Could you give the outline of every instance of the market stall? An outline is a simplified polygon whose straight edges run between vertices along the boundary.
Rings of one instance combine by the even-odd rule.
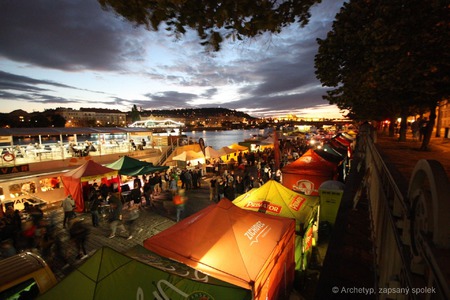
[[[87,197],[91,186],[95,183],[99,185],[104,184],[108,186],[115,185],[118,187],[119,182],[118,171],[101,165],[89,159],[86,163],[79,167],[66,173],[61,177],[65,190],[66,195],[70,194],[75,201],[76,207],[76,211],[81,212],[84,210],[85,204],[84,202],[88,200]]]
[[[244,210],[234,205],[228,200],[222,199],[219,203],[211,205],[144,241],[144,247],[157,254],[179,262],[215,278],[252,291],[253,299],[287,299],[293,284],[295,264],[294,260],[295,220]]]

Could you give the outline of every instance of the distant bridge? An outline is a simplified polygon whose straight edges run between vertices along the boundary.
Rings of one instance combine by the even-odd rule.
[[[135,127],[153,129],[177,129],[181,128],[185,126],[185,124],[181,122],[174,121],[170,119],[167,119],[163,120],[149,120],[137,121],[129,125],[128,127]]]

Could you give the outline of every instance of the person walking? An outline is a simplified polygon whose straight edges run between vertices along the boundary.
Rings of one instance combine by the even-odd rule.
[[[134,232],[135,222],[139,217],[140,215],[139,210],[139,206],[138,204],[134,204],[131,202],[126,203],[126,207],[122,212],[123,216],[123,220],[125,223],[127,229],[128,227],[128,231],[129,233],[131,237]],[[139,233],[143,230],[141,229],[137,232]]]
[[[177,194],[173,196],[173,204],[175,205],[176,209],[176,221],[179,222],[181,218],[181,215],[184,210],[186,199],[184,192],[185,191],[184,189],[180,189]]]
[[[74,208],[75,208],[75,204],[74,200],[70,194],[62,201],[61,205],[63,209],[64,213],[63,226],[63,228],[66,228],[66,223],[68,223],[68,220],[75,217]]]
[[[73,241],[75,243],[77,250],[77,254],[76,259],[83,259],[87,258],[86,243],[88,236],[90,232],[88,228],[83,224],[82,220],[78,218],[75,218],[70,221],[71,225],[69,230],[70,236],[70,237]]]
[[[127,231],[122,221],[122,209],[123,207],[121,202],[112,200],[113,201],[109,201],[111,209],[110,213],[109,218],[111,233],[108,238],[114,238],[116,235],[117,228],[121,229],[121,231],[127,234],[127,239],[131,239],[132,235]],[[112,195],[110,195],[110,199],[115,197]]]

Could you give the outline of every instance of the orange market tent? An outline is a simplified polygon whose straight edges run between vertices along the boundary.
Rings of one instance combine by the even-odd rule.
[[[144,247],[160,255],[182,263],[215,278],[252,291],[253,299],[287,299],[293,283],[295,264],[294,260],[295,220],[244,210],[234,205],[228,200],[222,199],[219,203],[213,204],[156,235],[144,241]]]
[[[302,193],[306,195],[319,196],[318,188],[324,181],[336,179],[337,175],[338,175],[337,164],[326,160],[316,153],[313,149],[310,149],[295,161],[285,166],[281,169],[282,173],[282,184],[286,187]]]
[[[248,210],[262,212],[268,214],[280,216],[295,219],[299,228],[296,230],[298,230],[306,224],[307,225],[313,216],[316,209],[319,204],[318,196],[309,196],[297,193],[286,187],[274,180],[268,180],[265,184],[258,188],[253,189],[233,200],[233,204],[241,208]]]
[[[119,183],[118,171],[101,165],[89,159],[86,163],[79,167],[64,174],[61,178],[67,194],[72,195],[76,205],[76,211],[80,212],[84,210],[84,202],[85,196],[87,197],[89,182],[96,181],[108,184],[109,185],[114,182]]]

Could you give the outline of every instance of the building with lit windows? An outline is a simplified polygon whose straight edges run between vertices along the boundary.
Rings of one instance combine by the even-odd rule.
[[[80,108],[80,110],[76,110],[69,108],[59,108],[56,112],[63,116],[66,120],[66,127],[88,127],[101,126],[101,127],[118,126],[119,127],[127,125],[127,120],[126,118],[127,114],[116,109],[108,109],[86,108]]]

